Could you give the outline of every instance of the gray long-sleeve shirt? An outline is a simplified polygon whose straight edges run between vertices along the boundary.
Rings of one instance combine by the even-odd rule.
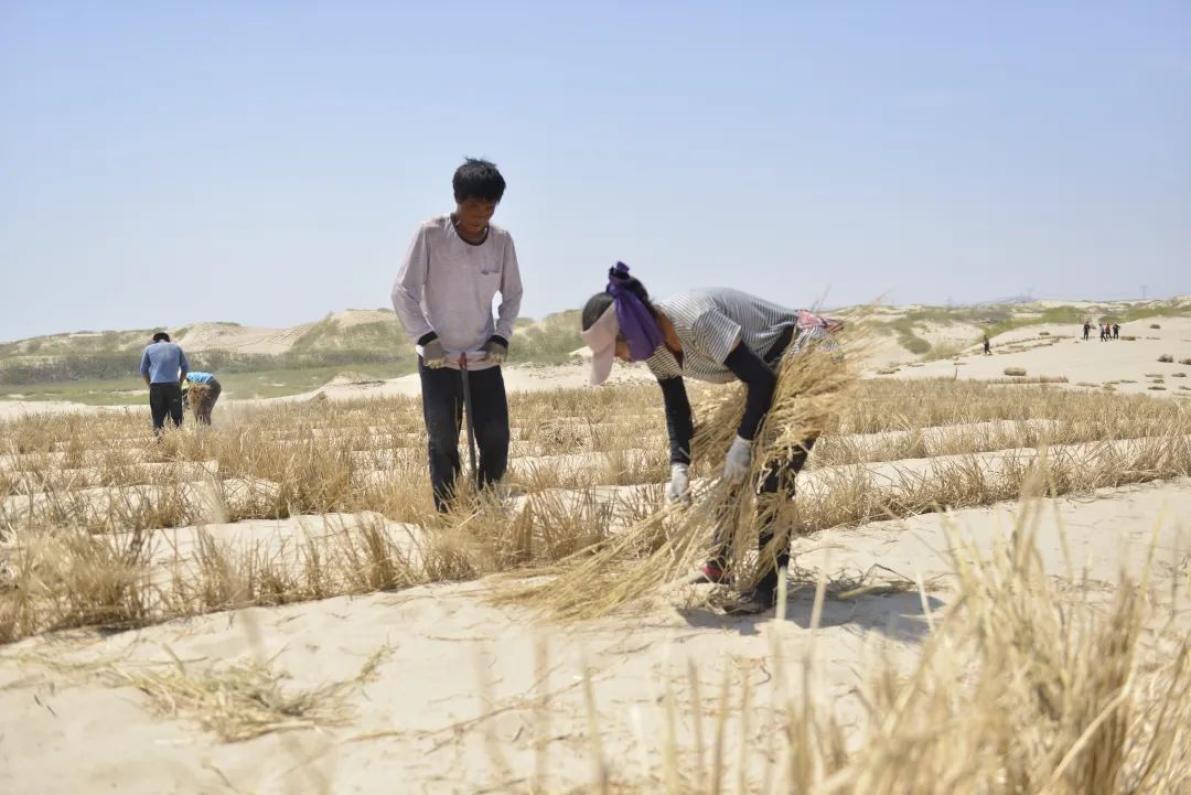
[[[495,334],[510,340],[521,303],[522,286],[513,240],[506,230],[490,224],[486,239],[481,244],[471,244],[459,237],[449,216],[440,216],[427,221],[420,226],[394,283],[391,296],[395,312],[413,343],[433,331],[449,354],[477,350]],[[495,323],[492,314],[492,303],[497,291],[502,295]],[[482,369],[485,365],[478,361],[473,369]]]
[[[673,354],[664,346],[660,346],[646,362],[654,376],[660,379],[684,376],[717,383],[727,383],[736,377],[724,362],[733,349],[742,342],[762,359],[787,328],[796,324],[798,317],[797,311],[731,288],[707,288],[687,291],[671,297],[654,301],[654,306],[669,318],[683,347],[683,362],[680,366]]]

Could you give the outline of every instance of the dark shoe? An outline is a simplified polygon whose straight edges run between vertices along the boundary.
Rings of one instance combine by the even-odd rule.
[[[741,593],[736,601],[728,603],[724,608],[724,612],[729,615],[754,615],[763,613],[774,608],[775,596],[773,592],[759,589],[752,590]]]
[[[719,561],[708,561],[701,566],[698,573],[690,580],[690,584],[694,585],[715,584],[723,584],[730,581],[730,575],[724,566]]]

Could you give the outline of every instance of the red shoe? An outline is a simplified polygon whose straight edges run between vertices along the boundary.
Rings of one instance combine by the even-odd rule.
[[[726,569],[717,561],[712,560],[705,563],[701,566],[698,572],[689,583],[693,585],[710,584],[722,584],[730,581],[730,575]]]

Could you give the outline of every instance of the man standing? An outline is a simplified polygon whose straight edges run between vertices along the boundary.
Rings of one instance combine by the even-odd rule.
[[[181,427],[183,410],[181,392],[181,382],[185,379],[189,369],[189,363],[181,347],[171,342],[168,333],[158,332],[152,337],[152,343],[145,348],[141,358],[140,372],[149,389],[150,406],[154,431],[159,434],[164,426],[165,418],[169,415],[175,427]]]
[[[484,160],[469,159],[453,174],[454,212],[427,220],[417,231],[393,287],[391,297],[398,318],[418,352],[424,417],[427,429],[430,478],[436,510],[447,511],[455,493],[455,481],[462,467],[458,449],[463,409],[463,382],[459,367],[459,354],[467,354],[471,418],[480,455],[478,485],[484,488],[501,479],[506,471],[510,435],[507,399],[500,364],[504,361],[522,298],[522,286],[514,245],[509,232],[489,222],[507,186],[496,166]],[[497,291],[502,295],[495,324],[492,315],[492,302]]]

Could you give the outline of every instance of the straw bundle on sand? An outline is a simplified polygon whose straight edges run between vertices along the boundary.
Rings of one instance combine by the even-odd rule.
[[[187,400],[189,409],[194,413],[198,413],[210,399],[211,389],[205,384],[192,383],[188,386],[187,393]]]
[[[789,544],[790,512],[796,508],[783,494],[757,495],[757,486],[771,462],[784,461],[831,426],[855,380],[852,369],[839,353],[812,345],[782,358],[771,408],[754,441],[752,466],[744,486],[733,486],[717,476],[694,491],[690,505],[669,505],[612,538],[561,561],[556,567],[532,574],[555,574],[554,579],[518,585],[497,594],[497,602],[536,606],[564,618],[582,619],[600,617],[690,574],[694,565],[727,546],[738,586],[747,588],[772,569],[775,550]],[[699,410],[705,419],[699,423],[693,444],[693,459],[719,468],[744,413],[746,388],[739,384]],[[770,527],[775,535],[759,556],[756,551],[760,530]]]
[[[204,383],[191,383],[186,389],[186,400],[191,404],[191,408],[197,408],[210,399],[211,393],[211,388]]]

